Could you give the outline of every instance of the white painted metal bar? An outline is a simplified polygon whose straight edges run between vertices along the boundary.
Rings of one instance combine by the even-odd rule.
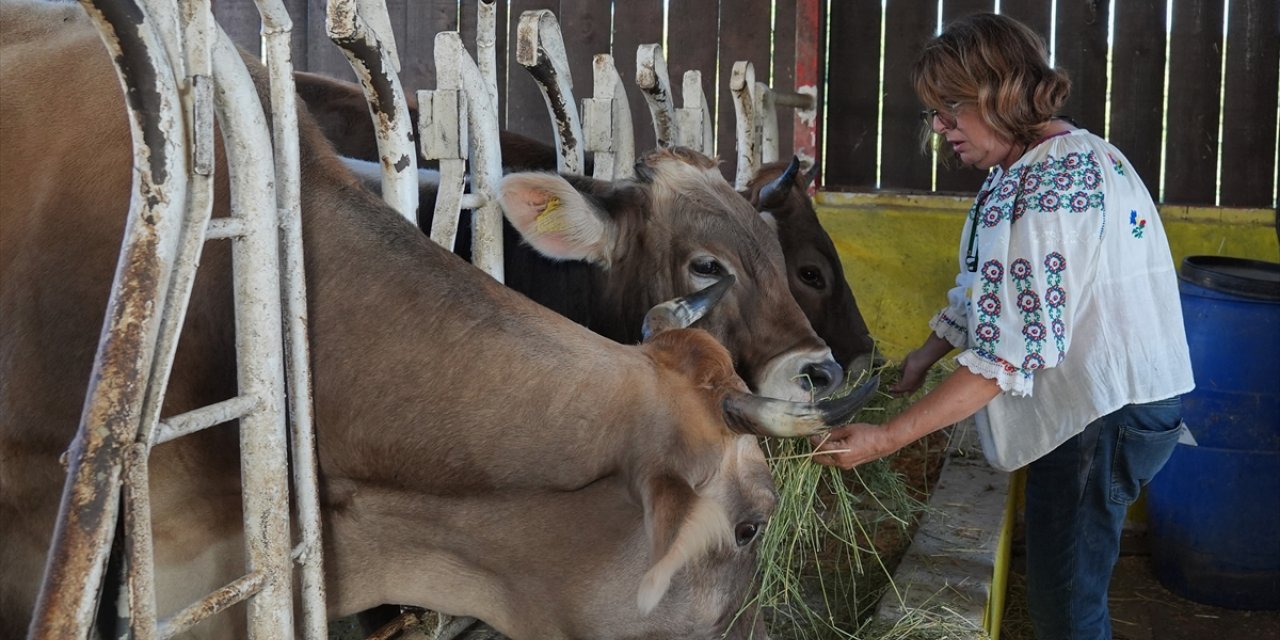
[[[735,188],[742,191],[758,171],[760,164],[760,135],[756,113],[756,101],[753,95],[756,87],[754,67],[749,61],[738,61],[733,64],[730,86],[736,119],[736,141],[737,167],[735,179]]]
[[[471,192],[484,197],[484,203],[472,212],[473,233],[472,262],[499,281],[503,280],[503,220],[495,188],[503,175],[497,113],[483,75],[463,45],[461,37],[457,32],[441,32],[436,35],[434,54],[436,64],[438,89],[434,92],[420,92],[420,112],[428,102],[433,106],[432,121],[422,133],[425,157],[441,160],[441,196],[447,187],[451,194],[459,183],[465,185],[464,160],[469,155]],[[456,224],[457,205],[446,209],[438,198],[434,218],[453,216]],[[436,158],[434,154],[446,152],[460,157]],[[442,98],[442,92],[456,92],[457,98]],[[455,124],[436,119],[451,119]],[[440,241],[433,229],[432,238]],[[447,108],[436,108],[437,102]],[[430,138],[432,146],[424,146]]]
[[[516,61],[528,70],[538,84],[548,108],[558,149],[557,168],[561,173],[581,174],[583,165],[582,129],[572,90],[572,80],[560,28],[554,12],[544,9],[527,11],[521,15],[517,29]]]
[[[495,107],[495,113],[499,102],[497,90],[496,53],[496,17],[498,6],[497,0],[481,0],[477,4],[477,31],[476,38],[477,64],[488,90],[491,100]]]
[[[237,396],[230,399],[187,412],[161,421],[155,431],[152,445],[158,445],[207,428],[241,418],[259,408],[259,402],[257,398],[246,396]]]
[[[636,82],[641,89],[649,109],[658,147],[670,147],[678,139],[677,127],[667,67],[662,49],[659,44],[641,44],[637,50]]]
[[[239,394],[258,398],[262,408],[240,420],[241,461],[246,557],[249,570],[265,572],[268,581],[248,604],[250,638],[293,638],[293,608],[287,436],[284,398],[283,343],[280,272],[273,156],[268,142],[271,136],[254,83],[230,39],[219,28],[212,53],[215,87],[214,96],[226,144],[232,215],[244,218],[250,232],[233,243]]]
[[[711,115],[702,85],[701,72],[696,70],[687,70],[683,77],[683,100],[684,106],[676,110],[677,126],[677,144],[696,149],[709,156],[713,155],[715,138]]]
[[[583,99],[583,126],[586,150],[594,153],[593,177],[602,180],[611,180],[634,177],[635,152],[634,133],[629,105],[622,80],[617,72],[612,56],[608,54],[596,54],[593,59],[593,98]]]
[[[440,89],[418,91],[419,116],[418,131],[423,158],[438,160],[440,175],[430,233],[432,240],[451,251],[455,249],[461,199],[467,186],[466,161],[469,152],[466,95],[465,91],[457,89]]]
[[[231,239],[239,237],[246,233],[245,227],[243,221],[233,218],[216,218],[210,220],[207,227],[206,239],[210,240],[217,239]]]
[[[761,164],[776,162],[779,156],[779,142],[778,123],[775,102],[775,95],[768,85],[757,82],[755,86],[755,111],[760,138],[760,146]]]
[[[174,637],[210,617],[261,592],[270,582],[270,576],[259,569],[244,575],[189,606],[160,622],[158,626],[158,635],[163,640]]]
[[[255,0],[261,17],[263,58],[270,76],[272,115],[272,146],[274,150],[276,189],[276,217],[278,241],[285,366],[290,437],[290,466],[300,553],[294,558],[300,567],[301,636],[310,640],[325,640],[328,635],[322,544],[322,532],[313,412],[313,398],[310,360],[307,301],[301,221],[300,174],[296,94],[291,56],[291,34],[293,25],[286,8],[280,0]],[[389,19],[383,0],[376,0],[378,8],[360,6],[363,15],[375,15],[374,30],[388,35],[380,41],[392,47],[387,56],[399,71],[399,57],[394,48]],[[410,155],[416,157],[410,143]]]
[[[383,40],[390,40],[390,34],[377,34],[366,22],[359,11],[358,0],[328,0],[325,26],[328,36],[343,51],[361,83],[370,106],[383,172],[382,197],[410,221],[416,223],[419,194],[417,184],[417,157],[412,140],[411,124],[406,100],[396,69]]]
[[[152,368],[165,299],[177,249],[186,197],[187,157],[182,145],[184,116],[178,87],[166,48],[145,8],[129,0],[102,1],[84,0],[81,4],[97,27],[116,67],[124,90],[129,91],[128,79],[143,83],[126,106],[135,150],[133,193],[117,266],[79,429],[68,455],[68,473],[40,593],[33,614],[29,635],[36,638],[89,638],[115,529],[124,467],[123,451],[138,437],[147,385],[145,377]]]

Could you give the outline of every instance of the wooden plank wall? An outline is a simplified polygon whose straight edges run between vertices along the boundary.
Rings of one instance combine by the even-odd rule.
[[[995,7],[1024,22],[1047,39],[1055,37],[1056,64],[1072,77],[1073,93],[1063,111],[1094,132],[1109,134],[1156,197],[1177,204],[1271,207],[1276,196],[1277,101],[1280,90],[1280,3],[1275,0],[1004,0],[821,0],[830,37],[826,44],[828,83],[820,89],[823,186],[830,189],[973,192],[984,177],[978,170],[949,166],[921,152],[918,104],[908,78],[916,53],[942,22]],[[540,93],[508,49],[522,11],[533,9],[554,10],[562,26],[578,100],[591,95],[591,60],[594,53],[611,52],[629,91],[639,150],[651,147],[654,139],[647,108],[634,82],[635,46],[668,38],[665,51],[677,105],[684,70],[699,69],[717,127],[717,144],[727,177],[734,174],[734,113],[727,86],[734,60],[751,60],[758,79],[784,89],[793,89],[796,3],[806,0],[500,0],[498,41],[501,126],[550,142],[553,138]],[[435,87],[432,42],[437,31],[458,29],[474,51],[476,0],[387,0],[402,58],[402,80],[407,90]],[[324,0],[286,0],[295,21],[294,52],[297,68],[352,79],[346,60],[324,35]],[[236,42],[255,50],[259,26],[250,0],[214,0],[215,11]],[[792,119],[785,109],[779,116],[784,159],[790,154]]]

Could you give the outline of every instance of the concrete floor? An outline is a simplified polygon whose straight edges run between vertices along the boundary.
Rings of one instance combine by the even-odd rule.
[[[1110,603],[1115,640],[1280,640],[1280,611],[1244,611],[1218,608],[1186,600],[1165,589],[1151,573],[1145,536],[1140,533],[1128,533],[1123,541],[1121,555],[1112,581]],[[1014,546],[1007,606],[999,640],[1035,640],[1026,614],[1023,571],[1024,563],[1023,548],[1019,542]]]

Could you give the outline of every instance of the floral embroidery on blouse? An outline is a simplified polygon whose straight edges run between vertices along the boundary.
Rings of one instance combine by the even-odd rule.
[[[1136,238],[1142,238],[1147,222],[1146,218],[1139,218],[1136,210],[1131,210],[1129,222],[1131,226],[1131,233]]]
[[[1046,274],[1046,282],[1049,286],[1045,291],[1045,303],[1058,354],[1058,365],[1063,360],[1066,348],[1065,341],[1065,327],[1062,317],[1067,299],[1066,291],[1062,286],[1062,274],[1066,266],[1066,258],[1056,251],[1046,256],[1044,263]]]
[[[1009,272],[1017,291],[1016,303],[1020,311],[1023,324],[1022,331],[1026,352],[1021,368],[1028,373],[1044,367],[1044,360],[1041,353],[1045,339],[1045,327],[1041,321],[1042,315],[1041,301],[1034,287],[1034,274],[1030,262],[1024,258],[1017,258],[1012,262]]]
[[[993,228],[1005,220],[1018,221],[1030,210],[1045,213],[1064,211],[1080,214],[1092,210],[1105,210],[1101,168],[1094,153],[1071,152],[1060,158],[1050,157],[1043,161],[1026,166],[1012,167],[995,188],[978,218],[984,228]]]
[[[1125,168],[1123,162],[1119,160],[1113,155],[1109,151],[1107,154],[1111,162],[1116,173],[1122,176],[1126,175],[1125,174]]]

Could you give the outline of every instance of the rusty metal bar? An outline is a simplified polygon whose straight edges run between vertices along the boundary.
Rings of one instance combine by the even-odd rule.
[[[184,413],[160,422],[155,432],[153,444],[161,444],[192,433],[220,424],[241,418],[260,408],[260,402],[258,398],[246,396],[238,396],[231,399]]]
[[[546,9],[526,11],[521,15],[517,30],[516,61],[527,69],[538,84],[548,108],[558,149],[557,169],[562,173],[581,174],[583,165],[582,129],[572,90],[572,81],[560,28],[554,13]]]
[[[702,86],[701,72],[696,70],[687,70],[683,77],[683,106],[676,110],[677,124],[677,144],[696,149],[709,156],[713,155],[715,135],[710,110]]]
[[[125,470],[123,493],[124,498],[125,552],[128,564],[122,594],[127,600],[131,640],[153,640],[156,636],[156,604],[154,592],[154,548],[152,535],[148,456],[151,447],[145,441],[135,443],[126,450]]]
[[[810,110],[815,108],[815,99],[813,95],[809,93],[802,93],[775,88],[771,88],[776,106],[802,110]]]
[[[270,578],[267,573],[261,570],[256,570],[244,575],[160,622],[158,626],[158,635],[162,640],[171,638],[189,629],[200,622],[259,593],[269,584]]]
[[[658,147],[670,147],[678,137],[676,120],[667,67],[662,49],[659,44],[642,44],[637,48],[636,69],[636,82],[642,91],[650,112]]]
[[[617,72],[612,56],[608,54],[596,54],[593,59],[593,97],[583,100],[583,125],[586,150],[594,152],[594,164],[593,177],[602,180],[611,180],[634,177],[635,152],[634,133],[629,105],[622,80]]]
[[[42,584],[30,630],[32,638],[87,638],[90,632],[119,511],[125,450],[139,434],[148,376],[154,363],[156,343],[181,229],[182,209],[186,203],[187,156],[182,146],[184,119],[179,89],[164,43],[146,9],[131,0],[104,1],[82,0],[82,5],[97,27],[116,67],[124,92],[136,97],[126,105],[135,150],[133,192],[122,246],[78,432],[68,451],[68,471]],[[131,79],[142,85],[129,87]]]
[[[386,43],[393,39],[390,33],[378,33],[366,23],[360,12],[359,0],[328,0],[326,17],[326,30],[329,37],[344,53],[363,87],[369,103],[383,171],[382,197],[407,219],[416,223],[418,203],[417,176],[417,154],[414,147],[407,101],[396,70],[398,65],[390,56]]]

